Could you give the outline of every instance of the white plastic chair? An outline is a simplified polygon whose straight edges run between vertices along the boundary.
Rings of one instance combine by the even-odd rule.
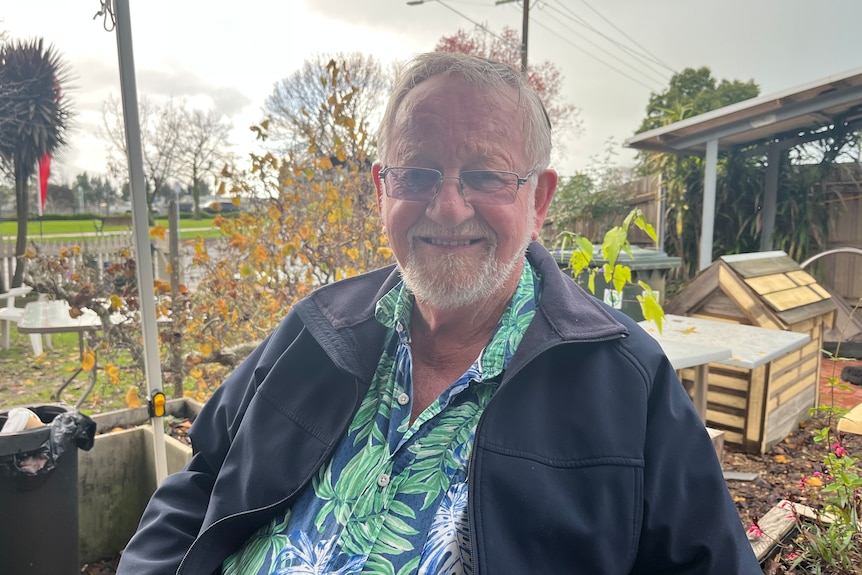
[[[0,293],[0,301],[6,300],[6,305],[0,308],[0,324],[2,324],[2,341],[3,349],[9,349],[10,345],[10,339],[11,323],[19,324],[24,314],[24,308],[15,307],[15,299],[26,295],[33,289],[28,286],[21,286],[23,287],[11,288],[8,292]],[[42,340],[40,334],[33,333],[29,335],[34,355],[41,355],[43,352]],[[46,345],[51,348],[50,336],[46,335]]]

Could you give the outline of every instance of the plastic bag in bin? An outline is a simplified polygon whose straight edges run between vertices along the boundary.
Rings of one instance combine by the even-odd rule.
[[[56,467],[58,459],[72,446],[86,451],[93,447],[96,428],[96,423],[89,417],[77,411],[60,411],[43,427],[34,424],[32,415],[39,415],[31,411],[31,414],[13,413],[11,409],[8,415],[27,419],[27,425],[19,432],[9,432],[9,426],[4,426],[5,433],[0,434],[0,473],[9,477],[34,476],[48,474]],[[40,408],[34,408],[34,412],[50,410],[63,410],[59,407],[47,406]],[[7,417],[8,424],[12,417]]]

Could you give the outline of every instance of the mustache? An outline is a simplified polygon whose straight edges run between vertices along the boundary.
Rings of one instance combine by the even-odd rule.
[[[494,238],[497,236],[491,227],[484,223],[474,219],[463,223],[454,228],[450,228],[444,227],[432,221],[425,221],[419,222],[408,229],[407,234],[408,239],[411,240],[417,237],[434,237],[438,238],[455,237],[481,237]]]

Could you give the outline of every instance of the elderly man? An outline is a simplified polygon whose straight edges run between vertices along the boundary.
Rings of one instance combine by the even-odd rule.
[[[401,76],[379,131],[380,162],[372,168],[382,220],[398,265],[323,287],[293,307],[279,328],[236,370],[207,404],[191,430],[195,455],[185,470],[168,478],[153,497],[120,565],[121,574],[471,574],[534,573],[731,575],[761,573],[726,489],[709,438],[673,370],[654,341],[632,322],[581,291],[536,241],[558,179],[549,168],[550,127],[539,98],[512,68],[476,57],[428,53],[413,60]]]

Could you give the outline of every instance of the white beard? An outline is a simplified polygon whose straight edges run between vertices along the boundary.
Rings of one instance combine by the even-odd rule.
[[[418,237],[456,235],[485,237],[488,251],[478,262],[452,254],[429,261],[419,257],[414,249],[410,250],[405,265],[398,264],[403,280],[418,301],[438,309],[447,310],[459,309],[478,304],[504,289],[514,271],[522,261],[531,239],[535,209],[531,201],[527,214],[528,226],[519,250],[507,261],[499,261],[495,256],[497,245],[497,234],[486,224],[474,219],[453,230],[443,230],[435,224],[426,220],[410,228],[407,236],[412,246]]]

